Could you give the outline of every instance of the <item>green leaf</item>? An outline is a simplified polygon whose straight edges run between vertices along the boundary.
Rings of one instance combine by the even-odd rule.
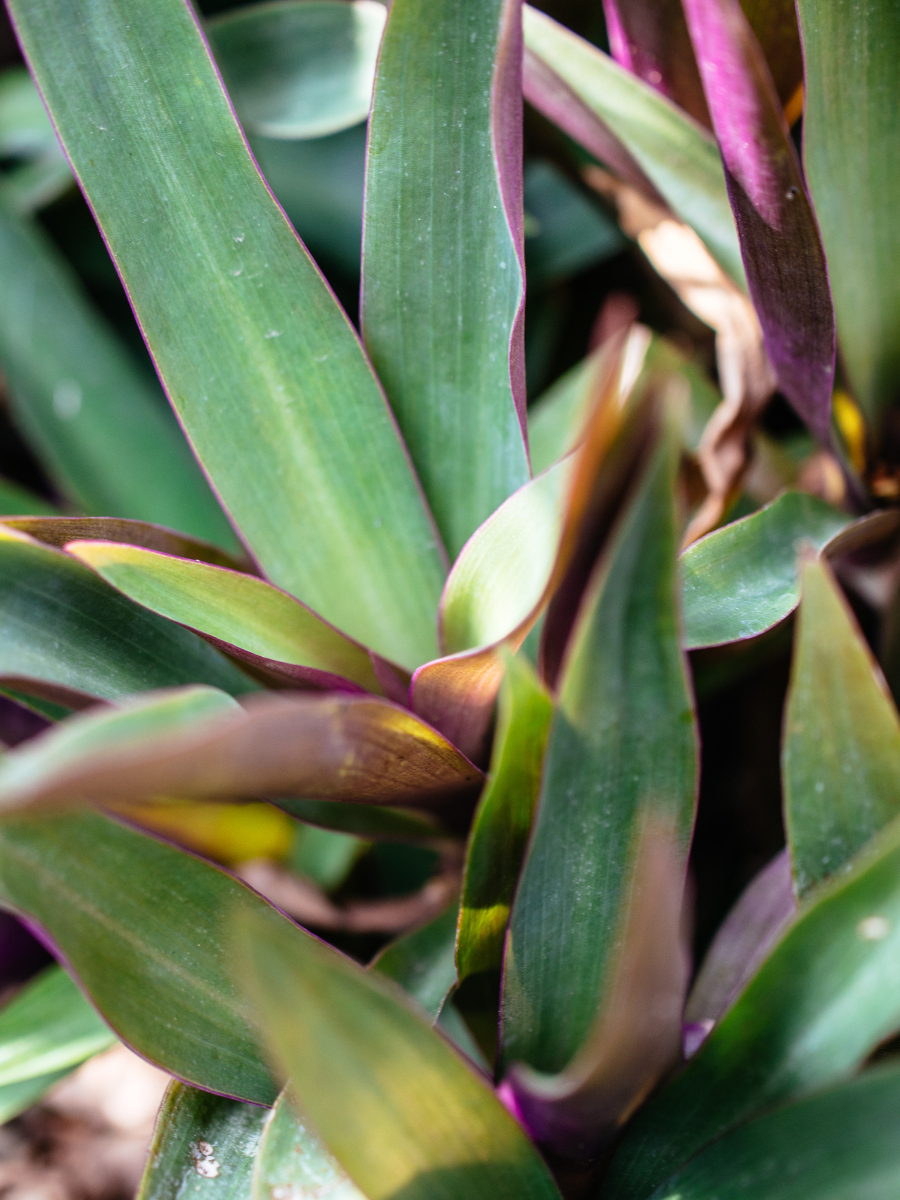
[[[488,0],[462,9],[456,0],[394,0],[382,44],[369,129],[363,258],[362,323],[366,344],[396,414],[452,559],[470,535],[530,475],[524,438],[524,368],[521,327],[524,292],[521,247],[521,137],[520,78],[516,78],[518,4],[510,0]]]
[[[97,0],[86,23],[66,0],[16,0],[11,9],[19,37],[69,155],[109,244],[166,389],[194,447],[237,527],[269,578],[354,638],[411,668],[435,655],[435,613],[443,575],[440,549],[395,425],[353,329],[266,188],[254,165],[191,11],[181,0],[156,0],[122,11],[116,0]]]
[[[469,835],[456,952],[460,989],[456,999],[472,1028],[478,1032],[479,1043],[492,1059],[496,1050],[501,966],[509,913],[527,843],[539,787],[553,704],[523,657],[508,658],[501,694],[490,770]]]
[[[254,690],[255,685],[217,652],[193,634],[134,605],[72,557],[0,525],[0,677],[18,681],[22,691],[36,686],[40,697],[49,688],[112,701],[142,690],[193,683],[205,683],[236,694]]]
[[[12,66],[0,72],[0,158],[8,160],[0,172],[0,190],[8,205],[18,213],[29,212],[55,199],[72,185],[71,172],[39,94],[26,69],[20,66]]]
[[[272,1103],[275,1093],[268,1071],[259,1056],[246,1005],[233,986],[226,928],[236,911],[269,910],[266,902],[236,879],[210,864],[93,812],[47,818],[6,820],[0,827],[0,903],[35,920],[47,932],[115,1032],[138,1053],[194,1085],[258,1103]],[[287,919],[273,913],[277,920],[292,928]]]
[[[706,1149],[654,1193],[654,1200],[714,1200],[727,1195],[730,1200],[849,1200],[890,1200],[896,1193],[900,1162],[896,1133],[900,1112],[900,1070],[893,1064],[867,1071],[859,1078],[790,1106],[785,1106],[744,1125]]]
[[[177,1200],[188,1195],[203,1200],[247,1200],[255,1161],[264,1125],[270,1114],[267,1109],[203,1092],[176,1080],[169,1085],[158,1116],[145,1171],[135,1200]]]
[[[433,1020],[437,1020],[449,993],[456,983],[455,949],[458,907],[454,904],[426,925],[401,936],[384,948],[372,962],[370,968],[393,980],[414,997]]]
[[[278,1098],[264,1131],[253,1176],[253,1200],[278,1200],[281,1196],[287,1200],[366,1200],[316,1135],[298,1116],[288,1088]]]
[[[45,970],[0,1011],[0,1088],[68,1070],[116,1043],[116,1037],[61,967],[51,966]]]
[[[541,159],[531,161],[526,167],[524,177],[524,208],[537,229],[525,242],[527,280],[529,289],[543,288],[595,265],[624,250],[628,243],[615,220],[583,194],[551,161]]]
[[[278,807],[300,820],[322,828],[356,835],[368,839],[419,842],[446,838],[446,833],[431,815],[387,806],[287,798],[281,798],[276,801]]]
[[[838,533],[850,524],[850,518],[813,496],[800,492],[786,492],[761,510],[713,532],[688,547],[680,558],[685,646],[690,649],[724,644],[756,636],[781,621],[796,607],[801,597],[797,571],[797,553],[806,542],[820,552]]]
[[[559,1200],[548,1170],[527,1137],[481,1078],[468,1068],[444,1039],[432,1030],[400,989],[374,972],[366,972],[328,946],[272,916],[242,917],[236,922],[237,974],[253,999],[269,1045],[290,1078],[301,1109],[368,1200],[430,1200],[439,1195],[447,1200]]]
[[[575,447],[599,380],[602,350],[597,350],[571,368],[529,406],[528,415],[529,442],[532,465],[536,477],[547,470]]]
[[[825,0],[798,0],[806,80],[803,141],[806,170],[825,249],[841,349],[855,393],[870,421],[896,400],[896,382],[900,368],[900,278],[892,266],[900,257],[900,228],[895,218],[900,196],[900,142],[895,99],[900,83],[900,7],[880,0],[865,0],[850,7]]]
[[[897,781],[900,770],[900,723],[891,695],[842,594],[825,563],[808,561],[802,567],[803,596],[797,619],[793,664],[786,711],[783,753],[785,816],[797,890],[801,894],[815,882],[834,873],[900,810]]]
[[[233,548],[234,536],[164,401],[87,300],[67,264],[35,225],[14,215],[0,203],[0,274],[5,282],[0,294],[0,361],[9,386],[15,418],[70,503],[87,513],[157,522]]]
[[[503,1059],[506,1064],[519,1060],[540,1071],[554,1073],[566,1067],[584,1043],[610,982],[608,969],[628,903],[641,826],[649,816],[670,823],[676,858],[685,858],[694,819],[697,755],[691,699],[678,638],[675,593],[675,559],[678,534],[673,490],[677,460],[677,442],[671,429],[657,446],[638,491],[620,521],[606,555],[594,572],[570,646],[551,731],[535,828],[512,911],[503,982]]]
[[[206,799],[306,795],[312,798],[442,808],[455,816],[482,784],[482,774],[445,739],[406,710],[373,696],[264,694],[248,698],[243,708],[223,692],[199,686],[138,696],[112,711],[104,708],[70,718],[6,755],[0,766],[0,809],[8,813],[27,806],[105,804],[114,806],[139,803],[163,796]]]
[[[207,32],[241,122],[248,132],[284,139],[313,139],[343,130],[365,120],[369,112],[378,50],[387,14],[383,5],[370,0],[353,0],[349,3],[332,0],[275,0],[262,7],[257,5],[230,12],[210,22]]]
[[[369,848],[365,840],[347,833],[325,829],[314,825],[295,822],[288,863],[292,871],[313,881],[325,892],[332,892],[343,884],[359,857]]]
[[[50,516],[56,512],[54,506],[44,499],[15,483],[6,479],[0,479],[0,512],[4,515],[23,515],[30,514]]]
[[[66,549],[112,586],[143,607],[206,636],[225,651],[248,651],[247,660],[252,665],[268,666],[270,661],[310,669],[296,675],[298,684],[321,677],[326,686],[346,678],[368,691],[382,692],[367,650],[346,637],[288,594],[255,577],[213,565],[107,541],[73,541]]]
[[[556,75],[570,91],[600,119],[625,146],[676,214],[696,231],[720,266],[739,284],[745,287],[744,272],[719,152],[711,136],[665,97],[590,44],[530,5],[523,6],[525,48]]]
[[[872,841],[844,871],[810,892],[797,919],[681,1074],[650,1101],[632,1123],[613,1163],[603,1200],[642,1200],[680,1164],[739,1122],[769,1106],[841,1079],[854,1071],[880,1042],[900,1028],[900,825],[896,820]]]

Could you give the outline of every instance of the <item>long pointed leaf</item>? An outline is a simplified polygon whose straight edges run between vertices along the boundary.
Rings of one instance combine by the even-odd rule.
[[[362,321],[366,344],[399,421],[451,557],[455,558],[468,537],[529,475],[524,433],[524,402],[521,111],[519,0],[485,0],[474,6],[455,0],[394,0],[384,36],[370,121],[363,256]]]
[[[673,491],[676,446],[670,430],[657,448],[638,491],[617,528],[609,551],[595,572],[569,652],[551,732],[535,828],[512,913],[503,984],[503,1057],[506,1064],[519,1060],[540,1071],[555,1073],[567,1066],[584,1042],[610,981],[608,969],[630,890],[638,830],[652,814],[671,823],[677,857],[684,858],[693,825],[697,766],[691,699],[678,638],[675,591],[676,520]]]
[[[4,517],[1,524],[47,545],[63,548],[72,540],[93,539],[138,546],[164,554],[174,555],[237,570],[252,571],[252,566],[245,557],[236,557],[210,543],[158,525],[134,520],[115,518],[70,517],[33,515]]]
[[[236,932],[240,976],[256,1006],[269,1047],[290,1078],[299,1103],[328,1147],[369,1200],[401,1196],[406,1200],[423,1200],[439,1195],[451,1200],[550,1200],[559,1196],[547,1169],[525,1135],[490,1090],[423,1019],[399,989],[304,933],[271,919],[241,915]]]
[[[900,771],[900,721],[886,684],[826,564],[809,561],[802,567],[803,597],[798,614],[792,674],[786,710],[783,761],[785,816],[796,884],[800,895],[821,878],[832,875],[900,810],[897,782]]]
[[[724,271],[738,283],[743,283],[744,273],[718,149],[706,132],[656,91],[581,38],[530,6],[524,5],[525,47],[544,68],[558,78],[620,139],[673,211],[695,230]],[[529,91],[533,104],[540,97]]]
[[[335,626],[410,668],[434,656],[434,617],[443,571],[433,529],[389,411],[352,328],[264,185],[252,161],[191,11],[181,0],[159,0],[123,11],[116,0],[93,0],[89,21],[65,0],[18,1],[10,6],[20,39],[76,173],[104,232],[162,379],[187,433],[242,536],[272,581],[301,599]]]
[[[112,1028],[138,1053],[198,1087],[261,1103],[270,1103],[276,1095],[268,1072],[260,1059],[245,1003],[234,990],[226,929],[235,910],[268,910],[289,928],[291,924],[239,881],[210,864],[98,814],[88,813],[47,819],[6,821],[0,828],[0,903],[35,920],[56,946]]]
[[[823,444],[831,443],[831,403],[835,364],[835,326],[824,251],[809,197],[783,112],[763,55],[737,0],[684,0],[684,7],[725,168],[725,178],[734,214],[750,291],[780,389]]]
[[[806,74],[806,85],[803,133],[805,165],[826,251],[842,352],[858,399],[870,419],[876,419],[896,398],[900,359],[900,276],[893,266],[900,258],[900,227],[895,219],[900,196],[900,128],[896,119],[896,97],[900,83],[900,6],[880,0],[866,0],[851,7],[826,0],[798,0]]]

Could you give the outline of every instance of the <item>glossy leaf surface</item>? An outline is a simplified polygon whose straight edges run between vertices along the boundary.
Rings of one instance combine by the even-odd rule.
[[[31,680],[50,688],[57,686],[85,696],[113,701],[142,690],[191,683],[205,683],[237,694],[255,689],[253,683],[201,639],[128,601],[72,557],[0,525],[0,675],[8,679]]]
[[[314,1132],[300,1119],[287,1087],[279,1097],[265,1127],[253,1176],[253,1200],[272,1200],[282,1196],[291,1200],[366,1200]]]
[[[233,877],[206,862],[93,812],[45,819],[4,821],[0,830],[0,903],[36,921],[58,948],[116,1034],[140,1054],[194,1085],[256,1102],[271,1103],[275,1094],[268,1072],[260,1059],[245,1002],[234,989],[226,932],[234,912],[269,908],[265,901]]]
[[[482,774],[439,734],[407,711],[378,698],[332,695],[260,695],[243,707],[216,689],[195,687],[139,697],[113,711],[105,709],[73,717],[7,755],[0,768],[0,806],[9,811],[24,806],[135,802],[168,795],[208,799],[276,795],[375,803],[457,807],[480,788]]]
[[[791,681],[786,708],[783,753],[785,816],[797,890],[801,895],[810,885],[836,871],[900,810],[897,781],[900,764],[900,723],[893,700],[858,626],[828,567],[823,562],[807,562],[802,567],[803,597],[798,613]]]
[[[900,196],[900,129],[896,120],[896,97],[900,83],[900,7],[874,0],[848,6],[823,0],[798,0],[805,64],[805,96],[803,142],[806,171],[827,256],[841,348],[856,395],[870,420],[896,399],[896,382],[900,368],[900,278],[893,266],[900,256],[900,229],[895,216]]]
[[[255,1158],[264,1125],[269,1115],[266,1108],[209,1094],[174,1080],[169,1086],[160,1109],[143,1176],[136,1200],[178,1200],[187,1195],[202,1200],[248,1200]]]
[[[54,965],[45,970],[0,1011],[0,1088],[67,1069],[108,1048],[116,1042],[115,1036],[65,972]]]
[[[599,1006],[630,888],[638,833],[646,817],[669,821],[678,858],[685,856],[693,824],[697,765],[691,700],[678,639],[675,594],[676,519],[674,505],[675,446],[671,431],[661,442],[589,586],[564,671],[549,741],[535,829],[512,911],[503,982],[503,1050],[505,1063],[519,1061],[544,1072],[561,1072],[584,1042]]]
[[[272,917],[243,919],[237,923],[238,972],[256,1007],[270,1047],[291,1081],[299,1102],[327,1146],[369,1200],[401,1196],[406,1200],[427,1200],[439,1194],[449,1200],[548,1200],[559,1195],[543,1162],[523,1132],[489,1088],[426,1023],[396,987],[303,932],[291,929]]]
[[[97,0],[88,23],[64,0],[27,1],[11,8],[21,41],[76,172],[106,237],[165,386],[198,455],[237,526],[268,576],[347,633],[411,668],[434,655],[434,616],[444,570],[432,526],[384,398],[345,316],[275,203],[254,166],[191,11],[181,0],[161,0],[124,13],[114,0]]]
[[[883,1066],[831,1090],[774,1111],[748,1123],[706,1149],[654,1193],[654,1200],[707,1200],[726,1195],[732,1200],[804,1200],[813,1195],[819,1200],[889,1200],[896,1194],[900,1163],[895,1134],[900,1112],[900,1074],[896,1066]]]
[[[380,54],[369,133],[363,253],[362,325],[367,347],[395,412],[452,559],[470,535],[530,475],[523,432],[524,408],[521,116],[519,0],[485,0],[471,7],[454,0],[396,0],[391,9]]]
[[[81,291],[67,264],[35,225],[13,215],[0,204],[0,274],[5,282],[0,294],[0,361],[9,386],[17,420],[71,504],[89,513],[158,522],[233,547],[232,532],[164,402]]]
[[[437,1019],[449,993],[456,983],[455,945],[458,908],[454,903],[446,911],[423,927],[407,933],[388,945],[370,964],[370,968],[393,980],[414,997],[433,1020]]]
[[[690,648],[718,645],[756,636],[786,617],[799,603],[800,591],[796,558],[803,543],[820,550],[851,522],[849,517],[804,492],[787,492],[759,511],[721,528],[692,544],[680,557],[685,647]]]
[[[279,0],[230,12],[210,22],[208,29],[211,45],[221,66],[230,95],[245,130],[272,138],[318,138],[355,125],[368,117],[378,51],[386,15],[383,5],[367,0],[338,3],[332,0]]]
[[[616,1156],[604,1195],[613,1200],[642,1198],[700,1148],[742,1120],[771,1105],[845,1077],[864,1061],[874,1047],[900,1026],[900,826],[895,822],[859,855],[852,868],[811,892],[798,918],[682,1073],[648,1103],[632,1124]]]
[[[311,683],[320,677],[326,687],[347,678],[368,691],[382,691],[367,651],[339,632],[291,596],[250,575],[137,547],[104,542],[69,542],[67,550],[130,599],[164,617],[210,637],[220,648],[250,652],[250,663],[273,661],[308,669]],[[298,683],[308,676],[298,672]]]
[[[675,213],[696,231],[715,259],[731,278],[741,284],[744,275],[718,149],[707,133],[662,96],[589,43],[528,4],[524,8],[524,32],[527,51],[554,73],[622,142]]]
[[[738,0],[685,0],[684,8],[725,169],[725,177],[740,242],[750,292],[781,391],[823,444],[831,442],[831,403],[835,365],[835,326],[825,257],[816,220],[782,107],[761,51]],[[797,304],[798,291],[805,299]]]

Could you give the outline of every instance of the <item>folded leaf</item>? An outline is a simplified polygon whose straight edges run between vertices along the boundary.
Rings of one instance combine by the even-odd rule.
[[[847,604],[825,563],[808,561],[802,567],[803,596],[798,615],[791,680],[786,709],[783,754],[786,823],[797,890],[801,894],[815,882],[834,873],[900,810],[896,779],[900,770],[900,719],[885,682]]]
[[[233,877],[202,860],[93,812],[42,819],[13,819],[0,825],[0,904],[33,919],[49,937],[113,1030],[139,1054],[196,1086],[259,1103],[271,1103],[276,1091],[258,1054],[245,1003],[234,990],[226,931],[235,910],[269,910],[265,901]],[[292,928],[287,919],[273,913],[277,920]]]
[[[900,6],[869,0],[850,9],[822,0],[798,0],[805,66],[805,96],[803,143],[806,170],[827,256],[842,354],[858,399],[869,420],[875,420],[896,398],[896,382],[900,368],[900,279],[894,265],[900,256],[900,228],[895,218],[900,195],[900,137],[894,100],[900,81]]]
[[[766,348],[782,392],[823,444],[831,445],[831,403],[835,365],[835,326],[825,258],[816,220],[783,111],[761,50],[737,0],[683,0],[685,12],[724,165],[727,188],[735,218],[750,293],[763,330]]]
[[[0,809],[8,812],[28,806],[131,803],[167,795],[205,799],[281,795],[375,803],[458,808],[478,790],[483,776],[451,744],[409,712],[377,698],[330,695],[259,695],[243,709],[223,692],[196,687],[142,696],[112,711],[105,709],[75,716],[7,755],[0,765]]]
[[[389,410],[352,328],[262,181],[252,160],[192,13],[180,0],[144,2],[123,14],[115,0],[100,0],[86,23],[66,0],[25,0],[10,8],[22,45],[81,184],[106,237],[162,379],[191,442],[240,532],[268,577],[353,637],[411,669],[435,655],[434,617],[444,570],[435,534]]]
[[[82,707],[91,697],[113,701],[142,690],[201,682],[238,694],[255,689],[254,684],[201,639],[130,602],[73,558],[0,523],[0,678],[20,681],[19,689],[40,695],[65,693],[60,702]]]
[[[247,1200],[257,1151],[264,1126],[270,1115],[266,1108],[209,1094],[174,1080],[168,1088],[158,1115],[146,1166],[136,1200],[174,1200],[186,1194],[211,1200]]]
[[[210,543],[161,526],[141,521],[113,518],[45,516],[32,516],[14,516],[3,519],[2,524],[47,545],[64,548],[68,542],[78,539],[96,539],[109,542],[136,545],[163,554],[174,555],[252,573],[255,569],[245,556],[234,556]]]
[[[522,657],[508,658],[500,699],[490,770],[469,835],[455,959],[461,987],[456,999],[486,1054],[493,1060],[496,1051],[501,971],[509,913],[528,839],[539,788],[552,709],[551,701]]]
[[[236,924],[237,975],[253,1000],[270,1049],[290,1080],[304,1117],[308,1115],[325,1144],[369,1200],[401,1196],[406,1200],[423,1200],[439,1195],[450,1200],[534,1200],[559,1196],[546,1167],[522,1131],[489,1088],[426,1023],[400,990],[307,934],[279,922],[274,912],[271,919],[241,915]]]
[[[654,1193],[654,1200],[711,1200],[724,1194],[751,1200],[841,1200],[857,1197],[887,1200],[895,1193],[900,1164],[896,1135],[897,1122],[900,1117],[900,1072],[895,1065],[867,1071],[859,1078],[789,1106],[782,1107],[739,1128],[703,1151]]]
[[[65,972],[53,965],[44,971],[0,1011],[0,1088],[69,1069],[95,1054],[107,1049],[116,1042],[115,1036]]]
[[[354,0],[350,3],[336,3],[332,0],[278,0],[261,9],[257,6],[234,10],[209,22],[208,33],[213,50],[220,63],[229,93],[245,130],[272,138],[318,138],[352,126],[368,117],[379,46],[386,16],[384,6],[371,0]]]
[[[90,513],[156,522],[232,547],[235,538],[177,426],[150,383],[84,295],[66,263],[36,226],[14,215],[0,203],[0,274],[5,282],[0,295],[0,359],[17,421],[66,497],[76,507]]]
[[[502,1035],[504,1064],[520,1061],[545,1074],[563,1071],[583,1045],[611,983],[611,965],[633,885],[641,829],[651,817],[670,826],[671,853],[683,871],[694,818],[697,755],[691,699],[677,633],[675,559],[678,534],[673,491],[678,449],[673,429],[668,431],[656,448],[638,489],[615,530],[611,545],[594,572],[569,649],[550,735],[534,832],[513,907],[504,968]]]
[[[845,1077],[862,1063],[876,1045],[900,1027],[900,825],[895,821],[866,848],[848,869],[811,892],[794,922],[744,991],[678,1077],[650,1100],[633,1122],[613,1162],[603,1197],[615,1200],[646,1198],[652,1189],[703,1146],[762,1109]]]
[[[265,1127],[253,1173],[253,1200],[275,1200],[280,1197],[298,1200],[366,1200],[316,1135],[299,1117],[288,1087],[279,1097]]]
[[[452,559],[471,534],[529,475],[524,432],[524,394],[520,0],[489,0],[462,8],[457,0],[396,0],[391,7],[379,61],[369,133],[366,186],[361,317],[366,344],[402,430]]]
[[[393,980],[414,997],[433,1020],[437,1020],[449,993],[456,983],[457,977],[454,953],[455,949],[458,908],[454,903],[443,913],[426,925],[398,938],[382,950],[370,964],[370,968]]]
[[[615,63],[612,59],[538,10],[524,5],[525,47],[544,69],[557,77],[624,145],[671,209],[696,231],[718,263],[732,279],[742,284],[744,276],[719,153],[710,135],[655,90]],[[528,94],[533,104],[538,98],[531,87]]]
[[[756,636],[783,620],[799,604],[800,588],[797,570],[797,553],[805,543],[820,551],[850,523],[849,517],[807,493],[788,491],[759,511],[719,529],[689,546],[680,558],[684,620],[684,643],[688,649],[719,645]]]
[[[73,541],[65,548],[129,599],[208,638],[216,646],[253,666],[278,672],[286,678],[281,686],[306,685],[347,690],[347,679],[364,690],[382,692],[368,652],[327,623],[293,597],[255,577],[213,565],[107,541]]]

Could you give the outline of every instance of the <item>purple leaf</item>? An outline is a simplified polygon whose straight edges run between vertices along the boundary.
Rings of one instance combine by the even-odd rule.
[[[824,446],[831,443],[830,415],[835,365],[835,326],[825,258],[816,220],[775,88],[761,50],[737,0],[684,0],[684,8],[722,157],[749,287],[780,389]]]
[[[615,60],[678,105],[707,128],[711,126],[710,116],[686,24],[680,0],[603,0],[611,54]]]

